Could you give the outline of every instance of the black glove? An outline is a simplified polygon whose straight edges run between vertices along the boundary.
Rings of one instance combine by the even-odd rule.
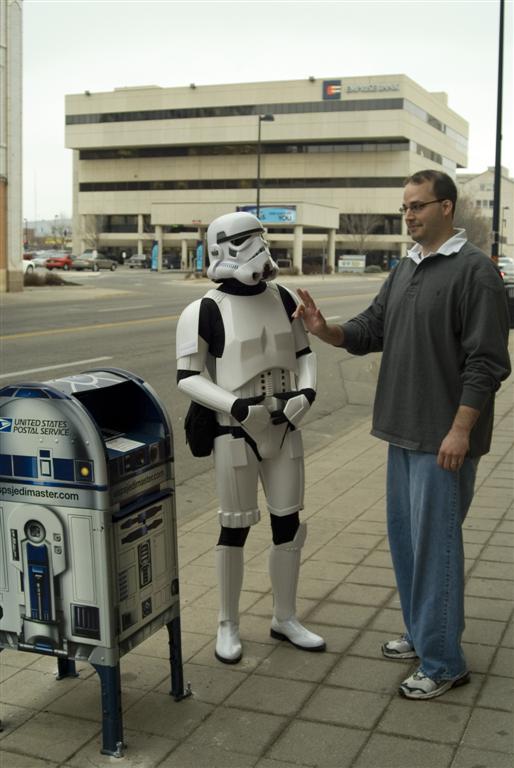
[[[286,401],[298,395],[304,395],[311,406],[314,401],[317,393],[311,388],[305,388],[300,390],[273,394],[275,398]],[[270,414],[272,423],[276,425],[288,422],[287,418],[282,410],[276,410]]]
[[[258,396],[247,398],[237,398],[231,409],[231,415],[242,424],[248,416],[250,406],[259,404],[265,399],[265,395],[263,394]]]

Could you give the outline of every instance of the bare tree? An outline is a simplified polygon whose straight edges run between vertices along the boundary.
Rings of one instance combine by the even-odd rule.
[[[369,236],[373,234],[382,223],[382,217],[368,212],[361,214],[341,214],[340,219],[340,229],[342,234],[346,234],[351,236],[351,242],[355,244],[355,248],[359,254],[365,254],[369,240]]]
[[[66,246],[66,241],[69,235],[69,231],[65,222],[66,216],[61,212],[61,214],[55,216],[52,226],[52,233],[54,241],[54,247],[57,246],[64,250],[65,244]]]
[[[98,250],[100,242],[100,234],[98,230],[98,224],[96,215],[84,215],[84,227],[81,234],[83,242],[88,249]]]
[[[486,218],[476,206],[472,198],[462,195],[458,197],[454,222],[456,227],[465,229],[468,239],[474,244],[488,254],[490,253],[492,241],[492,220]]]

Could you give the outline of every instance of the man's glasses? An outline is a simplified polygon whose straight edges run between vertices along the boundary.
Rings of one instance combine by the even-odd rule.
[[[404,215],[410,210],[414,214],[418,213],[424,209],[428,205],[439,202],[443,202],[445,199],[435,199],[435,200],[424,202],[415,202],[410,205],[403,205],[399,207],[399,212]]]

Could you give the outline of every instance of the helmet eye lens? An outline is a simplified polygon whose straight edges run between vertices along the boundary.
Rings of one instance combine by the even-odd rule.
[[[231,240],[231,244],[232,244],[237,247],[241,246],[241,245],[249,239],[249,236],[245,235],[245,236]]]

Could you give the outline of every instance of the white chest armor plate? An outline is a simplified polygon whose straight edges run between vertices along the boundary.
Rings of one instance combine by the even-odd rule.
[[[295,343],[290,321],[285,310],[279,293],[275,286],[269,286],[263,293],[251,296],[226,294],[216,290],[209,291],[205,297],[215,300],[218,305],[224,326],[225,344],[222,357],[215,360],[215,382],[224,389],[233,392],[239,391],[247,384],[252,384],[251,391],[245,393],[246,397],[266,391],[284,391],[290,387],[291,374],[297,374],[297,365]],[[276,381],[277,376],[285,381]]]

